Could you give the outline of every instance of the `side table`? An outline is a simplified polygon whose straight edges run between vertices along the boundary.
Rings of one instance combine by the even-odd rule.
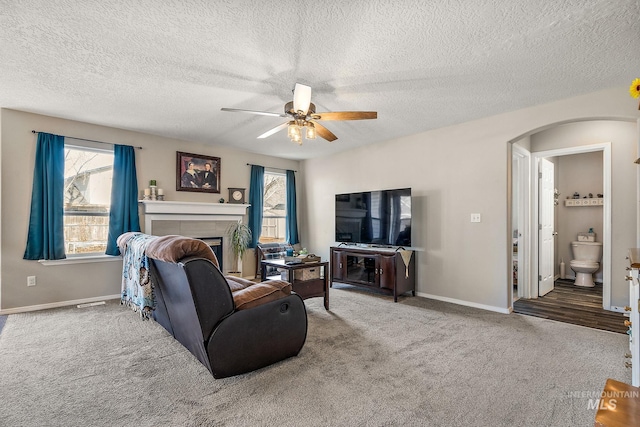
[[[640,388],[608,378],[601,395],[598,409],[596,413],[594,427],[619,427],[636,426],[640,425]]]
[[[292,290],[303,299],[315,297],[324,297],[324,308],[329,311],[329,287],[328,262],[317,262],[290,264],[286,264],[283,259],[275,259],[271,260],[261,260],[261,281],[267,280],[266,273],[267,267],[274,267],[287,272],[288,280],[292,285]],[[312,269],[319,269],[318,273],[313,275],[315,277],[305,280],[303,279],[305,275],[304,270],[310,270]]]

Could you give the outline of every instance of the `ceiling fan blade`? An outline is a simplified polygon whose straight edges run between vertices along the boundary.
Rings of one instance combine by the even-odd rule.
[[[282,124],[277,126],[266,132],[257,137],[259,139],[263,139],[268,137],[286,128],[289,124],[289,122],[286,122]]]
[[[261,111],[249,110],[241,109],[225,108],[221,108],[221,111],[232,112],[240,112],[253,114],[269,116],[276,117],[288,117],[286,114]]]
[[[346,111],[342,112],[325,112],[312,114],[312,118],[315,120],[335,121],[342,120],[358,120],[373,119],[377,119],[377,112],[359,111]]]
[[[309,86],[298,83],[296,83],[294,89],[294,93],[293,106],[295,112],[302,111],[304,116],[307,114],[311,100],[311,87]]]
[[[320,124],[316,122],[313,122],[317,133],[317,135],[330,142],[332,142],[338,139],[334,134],[325,127]]]

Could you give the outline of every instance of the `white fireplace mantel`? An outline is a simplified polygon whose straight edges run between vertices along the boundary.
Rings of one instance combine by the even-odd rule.
[[[149,234],[153,234],[152,226],[154,221],[242,221],[249,204],[234,204],[168,201],[139,200],[139,204],[141,207],[145,222],[145,233]]]

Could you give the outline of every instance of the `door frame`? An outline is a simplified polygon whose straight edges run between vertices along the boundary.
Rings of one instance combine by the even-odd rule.
[[[539,164],[539,158],[552,157],[601,151],[603,151],[603,189],[604,193],[603,210],[603,256],[602,260],[603,272],[603,308],[611,311],[611,185],[612,181],[611,174],[611,142],[603,143],[550,150],[531,153],[532,168],[531,180],[532,204],[530,214],[532,228],[540,223],[538,213],[539,205],[539,190],[538,186]],[[538,290],[538,281],[539,243],[537,238],[531,239],[530,268],[529,293],[533,298],[537,298]]]
[[[520,234],[518,245],[518,285],[517,289],[519,298],[531,298],[530,291],[530,267],[529,256],[531,225],[529,216],[530,212],[530,199],[529,194],[531,186],[530,180],[531,178],[530,168],[531,162],[531,153],[524,148],[516,144],[512,144],[512,165],[517,157],[518,165],[518,170],[517,183],[518,188],[516,200],[512,200],[512,204],[518,211],[518,222],[517,227]],[[514,280],[510,279],[510,293],[512,292]],[[510,306],[512,306],[513,296],[509,295]],[[509,246],[511,253],[513,249]]]

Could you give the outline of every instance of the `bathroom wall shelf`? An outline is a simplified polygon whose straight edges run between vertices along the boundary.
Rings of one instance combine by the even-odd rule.
[[[581,207],[586,206],[604,206],[604,198],[584,198],[582,199],[565,199],[565,206],[577,206]]]

